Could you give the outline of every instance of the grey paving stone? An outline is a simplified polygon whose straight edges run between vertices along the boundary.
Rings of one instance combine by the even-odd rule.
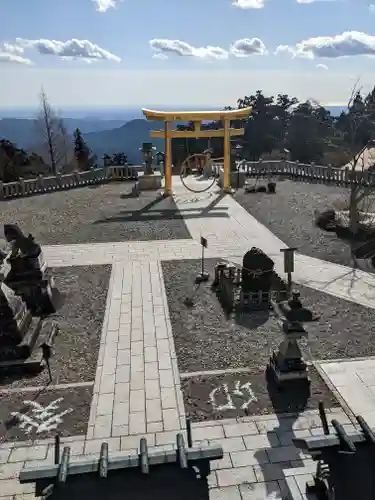
[[[116,383],[115,386],[114,400],[114,404],[117,405],[120,403],[124,403],[129,402],[130,396],[130,383]]]
[[[243,484],[239,486],[239,489],[241,494],[242,500],[283,500],[283,496],[280,488],[278,482],[274,481],[270,481],[270,482],[250,484]]]
[[[132,354],[130,362],[131,369],[131,373],[142,371],[144,371],[144,358],[142,354],[140,354],[133,356]]]
[[[268,457],[265,451],[263,449],[259,450],[250,450],[230,452],[230,456],[234,467],[239,467],[250,466],[260,464],[269,463]]]
[[[166,431],[171,430],[179,430],[180,428],[180,424],[179,415],[176,409],[168,409],[166,410],[162,410],[162,416],[164,428]]]
[[[223,441],[227,441],[224,437],[224,432],[222,427],[220,426],[211,426],[213,427],[196,428],[192,431],[193,439],[199,441],[206,439],[211,440],[211,439],[216,440],[220,440],[220,445]]]
[[[48,449],[48,445],[40,445],[37,446],[13,448],[8,459],[9,463],[16,462],[23,462],[29,460],[45,460],[47,456]]]
[[[145,410],[145,391],[143,390],[131,390],[130,393],[130,413],[137,412],[144,412]]]
[[[284,479],[285,476],[284,471],[289,465],[289,462],[285,463],[273,464],[266,463],[259,465],[254,465],[254,471],[258,482],[275,481]]]
[[[146,425],[146,429],[147,433],[156,433],[163,432],[164,428],[163,423],[162,421],[158,422],[147,422]]]
[[[161,357],[160,355],[158,361],[160,370],[168,370],[172,371],[172,361],[169,353],[162,353]]]
[[[272,432],[265,434],[251,435],[243,436],[243,438],[245,443],[245,447],[250,450],[254,450],[260,448],[267,448],[271,447],[280,446],[280,441],[277,434]]]
[[[115,383],[126,383],[130,381],[130,365],[125,365],[121,366],[118,366],[116,370],[115,377]]]
[[[132,435],[141,434],[145,434],[146,432],[146,422],[144,413],[131,413],[129,419],[129,434]]]
[[[118,351],[117,356],[117,365],[118,367],[126,365],[130,365],[130,352],[132,352],[128,349],[122,349]]]
[[[113,425],[112,428],[111,433],[111,437],[117,437],[128,436],[129,434],[129,425]]]
[[[100,394],[107,394],[112,393],[114,392],[115,378],[113,375],[102,375],[100,383],[100,387],[99,390]]]
[[[93,434],[93,438],[96,439],[104,438],[108,438],[111,436],[112,416],[113,415],[105,415],[103,416],[98,416],[95,423]]]
[[[214,488],[210,490],[209,495],[209,500],[242,500],[238,486],[228,486],[230,487],[220,488]]]
[[[244,441],[242,437],[232,437],[234,438],[216,439],[210,440],[210,444],[217,445],[217,444],[221,445],[225,453],[226,452],[230,452],[241,451],[245,450],[245,446]],[[194,439],[194,434],[193,437]]]
[[[146,363],[144,367],[145,371],[145,376],[146,380],[159,380],[159,374],[158,367],[158,363],[154,362],[156,363],[151,362],[153,363]]]
[[[152,399],[159,398],[161,395],[160,387],[158,378],[155,380],[146,380],[145,383],[146,395],[146,399]]]
[[[131,340],[134,341],[143,341],[144,339],[144,335],[143,330],[141,326],[139,327],[132,326],[131,333]]]
[[[20,481],[15,481],[11,479],[8,480],[2,480],[0,484],[1,491],[1,495],[5,497],[9,496],[13,499],[15,495],[23,495],[21,496],[28,494],[33,494],[35,491],[35,483],[22,484],[18,482]]]
[[[144,346],[143,341],[132,341],[131,344],[131,354],[132,356],[135,355],[143,354],[144,348]]]
[[[174,388],[162,388],[161,391],[161,400],[163,409],[166,409],[177,408],[177,403],[176,392]]]
[[[6,463],[8,460],[10,453],[11,453],[11,449],[9,448],[0,448],[0,464]]]
[[[114,393],[110,393],[108,394],[99,394],[98,399],[98,401],[96,411],[96,415],[98,416],[112,414],[113,409],[114,397]]]
[[[256,477],[252,466],[244,467],[228,469],[218,470],[216,471],[218,482],[219,487],[224,487],[229,486],[240,485],[243,483],[251,483],[256,482]]]
[[[147,443],[149,448],[154,447],[155,445],[155,435],[153,434],[148,434],[146,435],[143,434],[139,435],[134,435],[120,438],[120,449],[121,451],[125,451],[133,449],[139,449],[140,441],[141,438],[144,437],[147,439]]]
[[[132,391],[135,390],[145,390],[145,376],[143,371],[139,371],[141,372],[133,372],[131,375],[130,387]]]
[[[291,431],[285,432],[278,434],[279,439],[282,445],[284,446],[293,445],[293,438],[303,438],[308,437],[312,435],[310,430],[294,430],[296,431]]]
[[[162,415],[161,400],[159,399],[148,399],[150,400],[146,400],[146,417],[147,423],[152,422],[158,422],[162,421]]]
[[[176,385],[175,384],[172,371],[170,370],[160,370],[159,372],[160,386],[163,388],[172,388]]]
[[[233,466],[229,453],[224,453],[223,458],[218,460],[214,460],[210,462],[212,471],[213,470],[224,469],[232,468]]]
[[[157,351],[156,347],[152,346],[153,347],[147,346],[144,349],[144,358],[146,363],[151,362],[157,362],[158,358],[157,357]]]
[[[24,465],[24,464],[23,460],[22,462],[10,463],[2,465],[0,469],[0,480],[18,479],[19,475],[20,472]],[[0,482],[0,497],[1,495],[1,484]]]
[[[177,434],[178,432],[182,433],[186,444],[187,442],[186,431],[166,431],[161,433],[156,433],[156,446],[167,444],[176,444]]]
[[[129,421],[129,402],[127,401],[128,402],[123,402],[115,404],[113,411],[112,426],[121,426],[128,425]]]
[[[234,423],[230,425],[224,425],[224,432],[226,437],[232,437],[259,434],[259,432],[254,422],[246,422],[244,423]]]

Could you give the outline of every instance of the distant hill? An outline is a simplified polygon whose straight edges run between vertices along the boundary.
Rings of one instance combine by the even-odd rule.
[[[31,119],[13,118],[4,118],[0,120],[0,139],[7,139],[14,143],[20,148],[29,149],[41,141],[37,131],[35,120]],[[76,128],[80,128],[83,134],[111,129],[119,127],[124,124],[124,120],[83,119],[69,118],[64,118],[64,122],[68,132],[71,136]]]
[[[164,122],[160,121],[149,121],[142,119],[136,119],[128,122],[121,127],[109,130],[84,134],[84,138],[87,144],[91,149],[99,158],[103,158],[105,153],[111,154],[123,152],[127,154],[129,161],[137,164],[143,162],[143,157],[139,150],[142,146],[142,143],[150,141],[159,150],[164,151],[164,139],[151,139],[149,134],[151,130],[158,130],[164,128]]]

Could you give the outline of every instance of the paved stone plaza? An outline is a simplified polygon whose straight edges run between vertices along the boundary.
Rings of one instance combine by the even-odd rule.
[[[242,262],[242,255],[253,246],[259,246],[274,259],[278,274],[283,272],[282,256],[279,251],[286,245],[252,217],[230,196],[222,197],[214,191],[201,194],[188,193],[174,177],[175,201],[183,217],[192,239],[43,246],[45,258],[51,268],[108,264],[112,266],[89,419],[86,435],[66,437],[62,441],[70,443],[72,455],[97,454],[104,439],[109,443],[109,452],[136,450],[141,436],[146,436],[150,447],[170,447],[174,445],[176,432],[185,428],[185,410],[161,263],[166,260],[199,259],[201,255],[200,236],[208,239],[207,257]],[[317,411],[302,412],[296,417],[271,414],[214,421],[197,422],[193,424],[193,440],[222,444],[225,458],[215,463],[209,479],[211,500],[248,500],[280,499],[292,492],[295,500],[305,498],[305,485],[316,464],[292,445],[292,438],[318,434],[322,432]],[[330,418],[337,418],[348,430],[353,429],[353,414],[362,414],[375,427],[375,359],[314,362],[317,369],[344,407],[329,410]],[[372,309],[375,308],[375,275],[297,254],[294,282]],[[52,462],[53,452],[51,440],[41,440],[33,443],[7,442],[0,445],[0,499],[17,497],[30,500],[34,499],[34,485],[20,485],[17,478],[20,470],[28,461]]]

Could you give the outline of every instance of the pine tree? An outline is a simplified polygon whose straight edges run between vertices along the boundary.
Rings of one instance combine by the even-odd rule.
[[[80,170],[90,170],[93,165],[93,160],[90,149],[89,149],[84,140],[81,132],[79,128],[77,128],[74,133],[74,150],[75,156],[78,166]]]

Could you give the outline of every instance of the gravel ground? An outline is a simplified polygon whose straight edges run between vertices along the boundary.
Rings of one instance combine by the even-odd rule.
[[[263,224],[290,247],[296,247],[300,253],[313,257],[343,265],[352,267],[349,245],[337,237],[335,233],[327,233],[322,231],[314,226],[314,213],[316,209],[322,211],[327,208],[332,208],[332,203],[338,200],[345,200],[348,195],[348,189],[331,185],[298,182],[289,180],[277,181],[276,194],[272,195],[261,193],[251,193],[247,194],[242,190],[235,195],[235,199],[254,217]],[[266,184],[267,180],[259,180],[258,184]],[[249,181],[255,183],[255,179]]]
[[[52,370],[54,384],[58,384],[94,381],[102,327],[104,316],[111,266],[87,266],[56,268],[48,269],[49,274],[54,277],[57,288],[63,294],[63,307],[48,318],[54,319],[58,322],[60,330],[54,341],[54,353],[50,363]],[[0,388],[31,386],[45,386],[49,380],[47,370],[44,370],[41,374],[27,378],[7,378],[0,380]]]
[[[301,299],[305,307],[311,310],[320,317],[318,322],[309,323],[305,325],[309,335],[307,342],[307,347],[313,358],[320,360],[375,356],[375,310],[305,287],[299,286],[298,288],[301,293]],[[304,346],[305,342],[303,340],[300,345]]]
[[[63,390],[47,390],[43,392],[19,392],[6,395],[0,394],[0,442],[13,441],[23,441],[33,439],[42,439],[54,437],[57,429],[63,437],[82,434],[86,433],[89,418],[92,395],[92,388],[71,388]],[[33,420],[37,426],[44,423],[33,410],[33,408],[28,401],[34,401],[45,408],[55,401],[54,408],[51,408],[51,415],[59,415],[67,410],[66,414],[61,416],[61,422],[54,428],[49,431],[44,431],[40,428],[35,427],[31,428],[29,433],[26,429],[20,429],[20,417],[11,415],[12,412],[18,412],[27,416]]]
[[[193,308],[189,308],[184,305],[185,298],[191,295],[194,285],[195,276],[200,272],[200,260],[186,260],[182,261],[162,261],[162,266],[176,351],[180,372],[187,372],[231,368],[245,367],[249,366],[254,373],[258,373],[268,362],[270,353],[279,345],[283,337],[275,317],[266,312],[261,312],[227,319],[216,296],[211,290],[211,280],[207,283],[202,284],[195,295]],[[217,261],[213,259],[206,259],[206,269],[213,278],[213,267]]]
[[[172,198],[159,199],[156,192],[143,192],[139,198],[128,197],[132,186],[128,184],[118,183],[110,183],[93,187],[87,187],[1,202],[0,209],[0,227],[5,223],[17,223],[26,234],[32,233],[38,243],[42,245],[59,244],[98,243],[125,241],[141,241],[154,240],[185,239],[192,238]]]
[[[195,421],[212,420],[241,417],[247,415],[255,415],[275,413],[297,413],[310,409],[316,410],[319,402],[323,401],[326,409],[339,406],[338,402],[314,368],[310,367],[310,374],[311,383],[309,392],[306,391],[306,386],[302,383],[293,384],[293,390],[277,391],[273,384],[268,384],[263,371],[256,374],[230,374],[215,376],[194,377],[189,379],[182,380],[181,385],[183,391],[186,410],[187,414]],[[215,391],[213,396],[217,405],[224,405],[228,403],[227,397],[223,390],[223,384],[227,384],[231,398],[236,409],[229,409],[219,410],[214,408],[211,402],[210,394]],[[250,384],[253,397],[245,410],[241,407],[249,401],[251,396],[245,386],[241,391],[244,396],[235,398],[232,391],[236,386],[236,382],[240,382],[240,386]]]
[[[194,305],[191,309],[184,305],[184,299],[192,294],[194,277],[200,272],[200,260],[172,261],[163,262],[162,266],[179,368],[182,373],[195,371],[247,367],[255,374],[267,364],[271,351],[277,348],[283,337],[272,313],[253,313],[227,319],[215,295],[210,288],[215,260],[210,258],[207,262],[207,269],[211,277],[210,282],[201,285],[194,298]],[[305,287],[299,286],[303,306],[313,311],[314,315],[319,317],[319,321],[305,324],[306,330],[310,333],[307,343],[302,340],[300,345],[312,359],[321,360],[370,356],[375,356],[375,310]]]

